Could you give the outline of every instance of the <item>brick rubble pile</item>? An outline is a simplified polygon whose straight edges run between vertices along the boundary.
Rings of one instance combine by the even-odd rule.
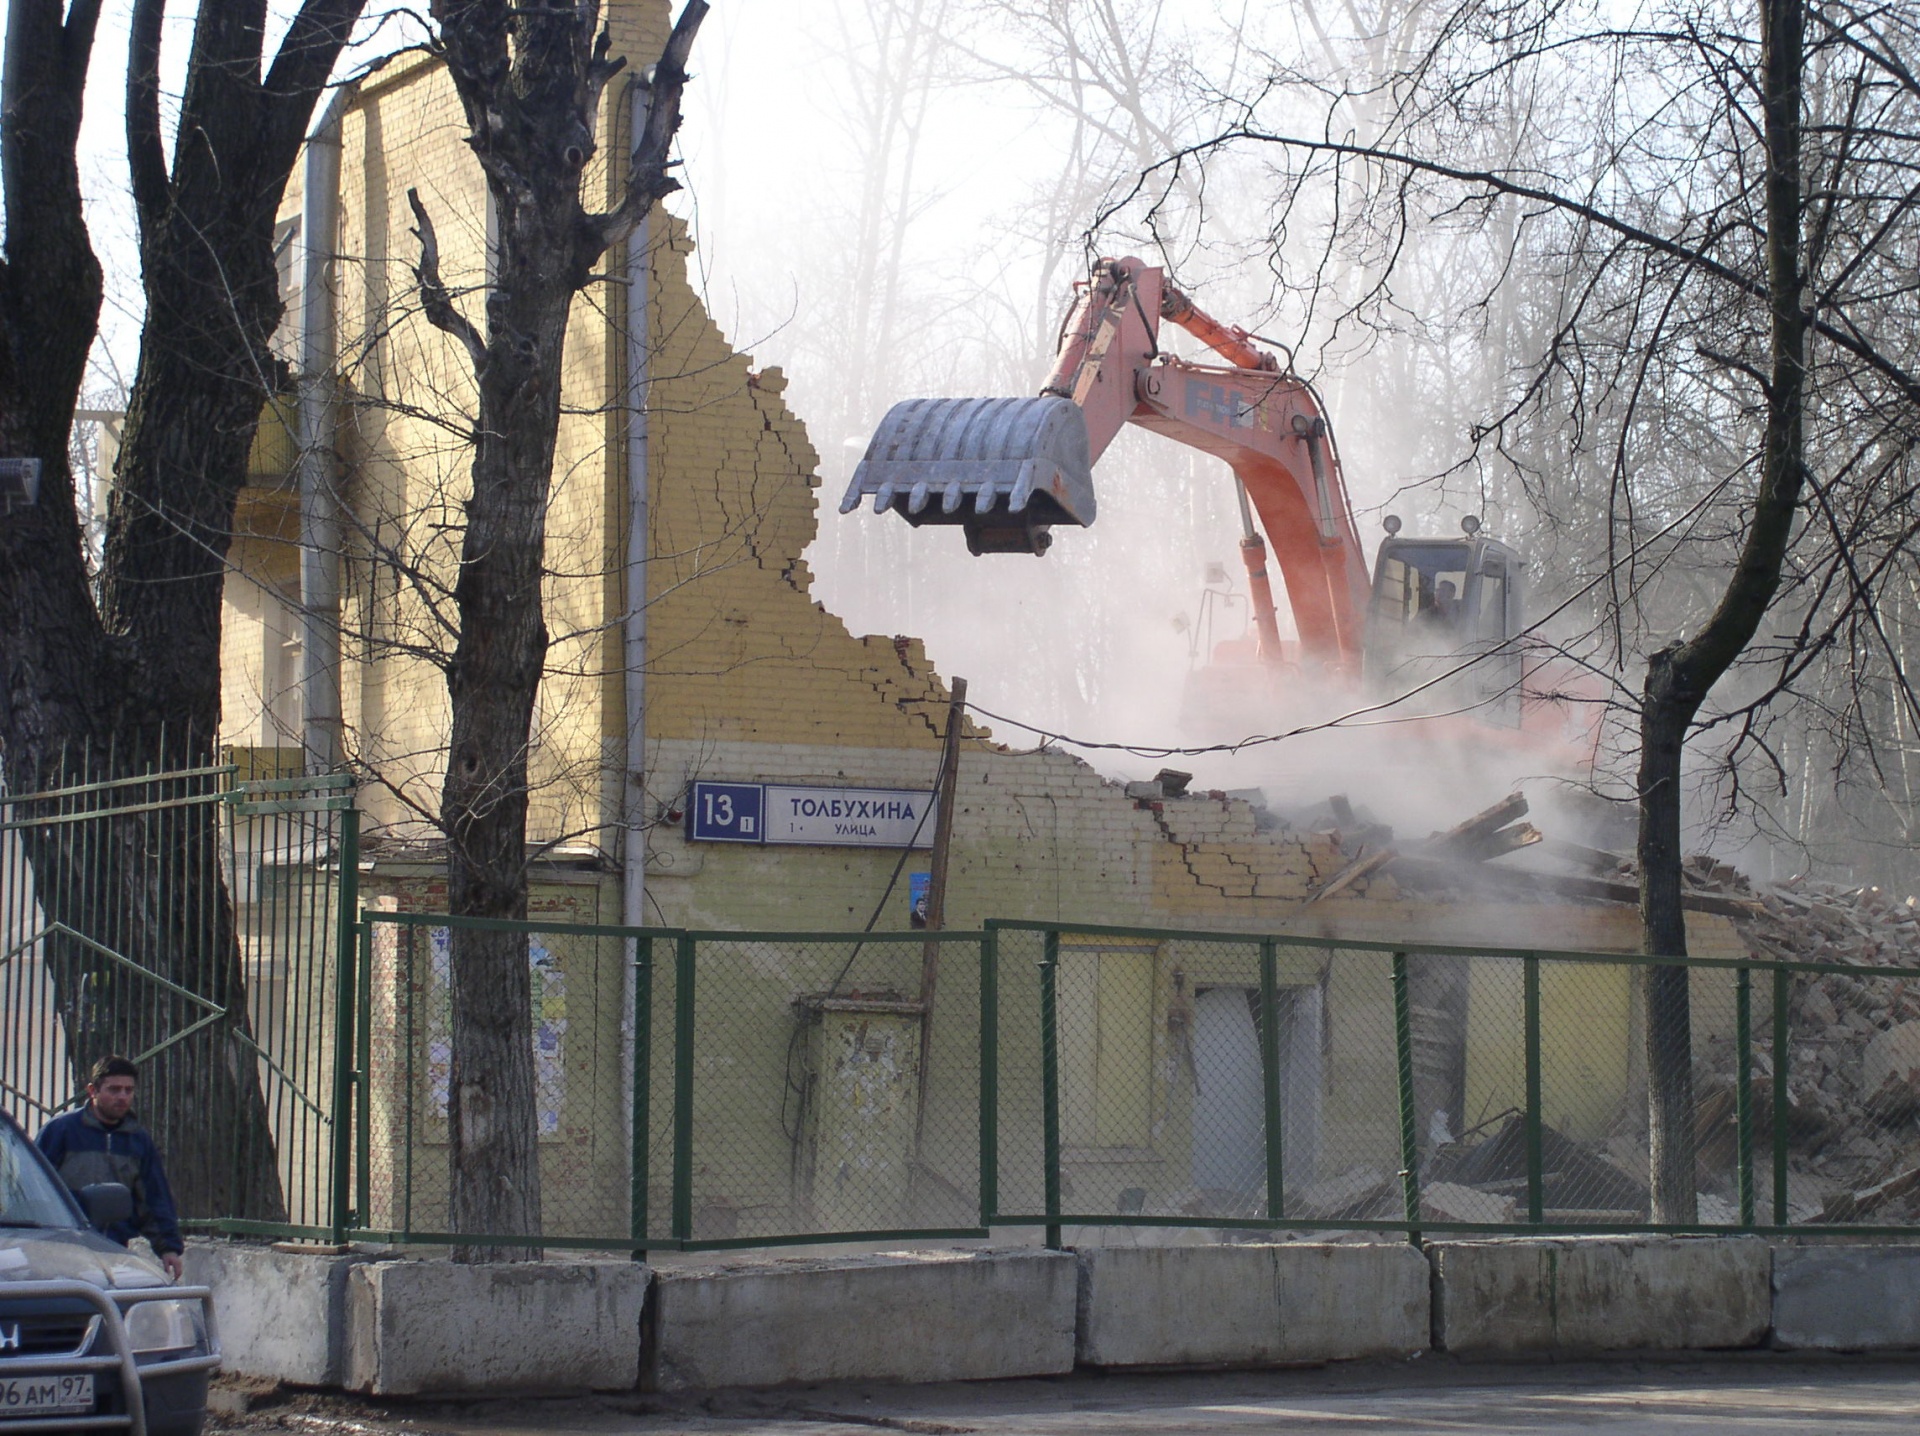
[[[1790,1211],[1795,1220],[1890,1222],[1920,1220],[1920,976],[1830,973],[1796,975],[1789,996],[1788,1138]],[[1797,880],[1755,891],[1753,915],[1735,921],[1751,952],[1764,959],[1920,970],[1920,899],[1895,897],[1882,889]],[[1771,1075],[1769,1042],[1757,1042],[1755,1119],[1770,1117]],[[1756,991],[1756,1019],[1768,1000]]]

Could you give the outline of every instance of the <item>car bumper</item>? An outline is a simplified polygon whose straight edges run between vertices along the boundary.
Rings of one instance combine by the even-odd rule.
[[[19,1377],[94,1374],[95,1408],[93,1413],[67,1412],[44,1418],[0,1418],[0,1436],[22,1436],[42,1432],[120,1431],[135,1436],[148,1436],[148,1385],[177,1399],[182,1385],[204,1391],[205,1376],[220,1364],[220,1350],[210,1288],[168,1286],[108,1291],[79,1280],[5,1282],[0,1285],[0,1295],[16,1299],[73,1298],[87,1301],[99,1316],[99,1328],[78,1353],[0,1358],[0,1375]],[[127,1307],[149,1300],[198,1300],[207,1338],[205,1352],[144,1363],[137,1360],[127,1336],[124,1317]],[[159,1403],[173,1408],[175,1399]],[[169,1409],[167,1419],[179,1414]]]

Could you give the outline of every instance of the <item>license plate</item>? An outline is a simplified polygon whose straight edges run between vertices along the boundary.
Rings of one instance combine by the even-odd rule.
[[[32,1377],[0,1378],[0,1419],[15,1417],[31,1417],[53,1412],[67,1412],[91,1409],[94,1403],[94,1378],[91,1374]]]

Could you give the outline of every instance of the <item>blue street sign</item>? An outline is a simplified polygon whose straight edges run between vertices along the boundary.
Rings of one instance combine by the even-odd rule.
[[[688,840],[693,841],[799,845],[926,848],[932,845],[937,803],[926,791],[698,781],[691,783],[686,810]]]
[[[765,791],[763,785],[702,781],[692,783],[687,811],[688,839],[694,841],[762,843],[765,837],[764,809]]]

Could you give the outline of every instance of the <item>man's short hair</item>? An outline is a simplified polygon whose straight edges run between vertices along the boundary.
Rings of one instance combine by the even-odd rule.
[[[138,1081],[138,1067],[132,1060],[120,1055],[109,1055],[101,1058],[93,1065],[89,1077],[89,1086],[97,1086],[112,1077],[126,1077]]]

